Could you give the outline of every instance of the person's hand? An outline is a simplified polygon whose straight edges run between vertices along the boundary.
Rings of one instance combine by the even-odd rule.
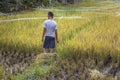
[[[59,40],[56,40],[57,43],[59,43]]]
[[[43,42],[43,37],[41,41]]]

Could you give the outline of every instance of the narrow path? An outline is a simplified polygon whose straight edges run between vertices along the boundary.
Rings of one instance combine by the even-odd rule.
[[[33,17],[29,18],[20,18],[12,19],[4,20],[0,20],[0,23],[7,22],[12,22],[19,21],[32,20],[36,20],[43,19],[47,19],[47,17]],[[58,20],[65,19],[86,19],[86,17],[78,16],[61,16],[59,17],[55,17],[55,19],[60,19]],[[100,12],[90,12],[88,13],[101,14],[114,14],[114,13]],[[120,13],[119,14],[120,16]]]
[[[47,19],[47,17],[35,17],[31,18],[24,18],[12,19],[4,20],[0,20],[0,23],[5,22],[12,22],[17,21],[30,20],[34,20],[43,19]],[[65,16],[60,16],[62,17],[55,17],[55,19],[75,19],[73,18],[78,19],[85,19],[81,16],[73,16],[69,17]]]
[[[49,11],[53,10],[51,11],[62,12],[70,12],[77,11],[75,12],[80,11],[84,11],[82,12],[90,10],[96,10],[105,9],[109,9],[113,8],[111,9],[116,8],[120,8],[119,4],[120,4],[119,2],[118,4],[114,5],[109,5],[101,7],[102,6],[93,6],[85,7],[79,6],[81,7],[76,7],[76,9],[72,10],[70,9],[72,8],[59,9],[46,9],[34,8],[36,10],[37,9],[38,10]]]

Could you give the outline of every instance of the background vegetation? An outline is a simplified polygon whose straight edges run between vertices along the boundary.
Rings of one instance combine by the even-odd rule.
[[[104,71],[108,72],[106,74],[105,72],[105,77],[98,77],[93,80],[115,80],[119,76],[120,66],[120,26],[119,28],[120,22],[120,15],[119,11],[120,7],[120,3],[119,2],[107,1],[103,1],[98,3],[96,2],[83,2],[76,4],[68,6],[67,5],[61,6],[54,8],[54,7],[49,10],[53,11],[55,14],[55,20],[58,24],[59,30],[59,38],[60,42],[57,46],[56,51],[57,55],[53,56],[47,56],[50,58],[46,59],[42,59],[43,56],[42,51],[42,45],[41,38],[43,26],[43,22],[47,19],[47,13],[49,9],[38,9],[34,11],[20,11],[22,12],[16,14],[12,13],[11,14],[10,16],[0,16],[0,60],[0,78],[4,78],[6,80],[10,79],[15,80],[30,80],[28,79],[37,80],[49,80],[47,79],[54,80],[54,79],[61,80],[61,79],[68,80],[77,80],[75,79],[82,80],[92,80],[91,70],[91,69],[95,69],[99,70],[104,76]],[[21,18],[21,16],[23,20],[9,21],[5,21],[3,20],[17,19]],[[38,19],[24,20],[24,18],[40,18]],[[108,71],[103,68],[110,68]]]
[[[99,0],[1,0],[0,3],[0,12],[5,12],[9,13],[7,12],[19,11],[29,9],[38,8],[36,7],[43,8],[48,7],[49,6],[53,6],[51,7],[55,6],[53,7],[58,6],[61,4],[71,4],[84,1],[91,2],[89,1],[94,1],[98,2]],[[116,1],[120,1],[120,0],[112,0],[111,1]],[[110,0],[105,0],[108,1],[110,1]],[[101,2],[102,0],[100,0]],[[106,1],[104,0],[102,1]]]

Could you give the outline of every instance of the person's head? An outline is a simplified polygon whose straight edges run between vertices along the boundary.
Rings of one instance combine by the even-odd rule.
[[[53,19],[54,15],[54,13],[50,11],[49,13],[48,11],[48,19]]]

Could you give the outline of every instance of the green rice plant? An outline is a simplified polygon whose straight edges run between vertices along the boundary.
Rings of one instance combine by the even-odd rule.
[[[106,2],[97,3],[90,3],[88,4],[84,2],[85,3],[76,4],[74,8],[70,9],[73,6],[67,7],[63,6],[65,9],[62,10],[71,10],[71,12],[69,11],[62,12],[54,10],[57,8],[50,9],[55,12],[55,19],[58,24],[58,30],[60,43],[58,45],[57,43],[56,53],[60,56],[58,60],[54,63],[52,63],[56,66],[52,66],[52,68],[48,66],[44,73],[43,66],[45,64],[36,64],[28,69],[22,74],[18,75],[16,79],[24,79],[28,76],[32,76],[36,75],[35,79],[36,78],[46,79],[46,76],[52,80],[51,76],[58,77],[60,77],[57,75],[61,75],[62,72],[66,72],[68,80],[70,75],[71,77],[72,75],[71,79],[75,79],[75,78],[72,73],[75,73],[76,71],[80,72],[79,75],[84,79],[85,79],[85,75],[89,75],[86,73],[87,71],[87,67],[93,68],[97,65],[98,69],[108,64],[115,63],[115,62],[119,64],[120,58],[120,26],[119,28],[120,22],[120,16],[116,16],[115,11],[116,13],[119,9],[115,7],[111,8],[111,6],[109,9],[109,5],[114,6],[118,5],[118,3],[113,3],[112,5],[110,2],[108,6],[107,4],[107,8],[103,9],[102,6],[106,4]],[[47,11],[45,10],[36,10],[34,11],[25,11],[18,13],[15,15],[11,14],[10,16],[2,16],[1,15],[0,20],[14,19],[19,18],[40,17],[40,18],[44,17],[46,19],[28,20],[20,20],[12,22],[4,22],[0,23],[0,49],[7,51],[14,52],[21,52],[25,53],[24,56],[20,55],[20,57],[23,57],[28,55],[26,54],[37,53],[42,53],[42,47],[43,43],[41,40],[43,27],[43,23],[47,18]],[[78,11],[75,12],[77,6],[78,8],[81,7],[85,10],[86,8],[81,6],[90,6],[95,7],[91,5],[94,4],[96,7],[97,5],[95,4],[99,4],[99,6],[94,9],[87,8],[86,12]],[[83,19],[73,18],[64,18],[64,17],[68,17],[83,16]],[[96,12],[100,13],[99,12],[103,13],[107,12],[111,12],[111,14],[98,14]],[[59,18],[59,17],[64,16],[60,20]],[[49,60],[44,63],[49,63]],[[84,73],[82,76],[81,72],[85,72]],[[50,74],[47,73],[52,73]]]

